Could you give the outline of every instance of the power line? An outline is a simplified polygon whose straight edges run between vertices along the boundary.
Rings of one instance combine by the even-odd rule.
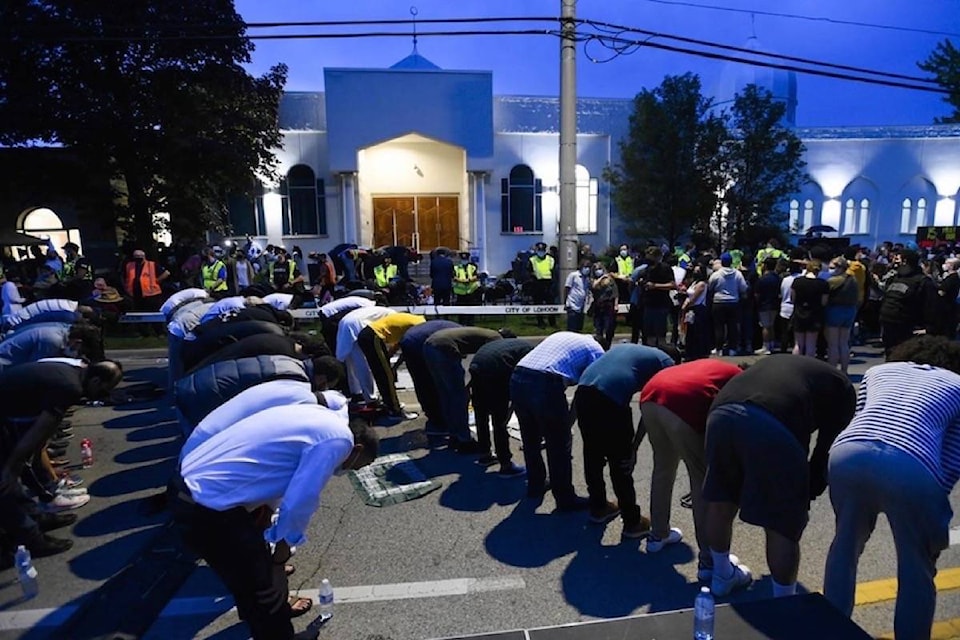
[[[712,10],[739,13],[752,14],[809,21],[823,22],[847,26],[851,26],[934,35],[940,35],[950,37],[960,37],[960,33],[929,29],[906,27],[893,25],[870,23],[858,21],[844,20],[826,17],[820,17],[758,10],[716,6],[681,0],[644,0],[651,3],[666,5],[684,6]]]
[[[915,90],[949,95],[951,93],[948,89],[937,86],[927,86],[910,84],[905,82],[858,76],[806,67],[749,59],[726,54],[693,49],[661,43],[649,38],[645,40],[633,40],[613,35],[592,34],[578,39],[584,42],[591,40],[611,42],[625,49],[646,47],[687,54],[705,58],[742,63],[754,66],[777,69],[830,78],[848,80],[882,86],[911,89]]]
[[[806,64],[811,64],[821,67],[880,76],[888,78],[935,84],[935,80],[928,78],[907,75],[827,62],[800,57],[761,51],[730,45],[722,44],[711,41],[670,34],[610,23],[583,19],[582,23],[593,27],[598,30],[612,29],[615,33],[605,32],[609,35],[618,35],[624,33],[635,33],[650,36],[642,42],[649,43],[650,38],[663,38],[740,53],[745,53],[750,55]],[[634,51],[618,51],[616,55],[625,55]],[[628,49],[634,46],[630,45]]]
[[[615,33],[608,32],[596,34],[578,35],[578,42],[597,42],[615,52],[614,57],[631,53],[642,47],[647,47],[706,58],[734,62],[807,74],[885,86],[948,94],[949,90],[936,86],[924,86],[901,81],[931,83],[929,79],[912,77],[788,56],[780,56],[727,45],[591,20],[576,20],[580,24],[590,26],[600,31],[615,29]],[[218,40],[235,38],[237,34],[219,34],[208,32],[193,34],[182,32],[169,35],[68,36],[49,33],[41,37],[17,37],[18,42],[32,39],[45,42],[96,43],[105,42],[141,42],[201,40]],[[392,31],[360,31],[354,32],[272,34],[250,34],[243,36],[251,40],[328,39],[349,39],[379,37],[393,37],[410,38],[410,32]],[[420,37],[496,36],[509,35],[539,35],[562,36],[557,29],[475,29],[471,30],[444,30],[417,32]],[[755,59],[656,42],[654,38],[673,39],[691,44],[758,56],[786,60],[812,66],[800,66]],[[515,19],[511,18],[467,18],[452,20],[468,22],[493,22]],[[647,33],[647,38],[643,40],[624,38],[621,33]],[[871,78],[826,70],[830,68],[879,76]],[[412,19],[389,21],[371,21],[403,25],[412,24]],[[432,19],[430,23],[445,23],[444,19]],[[340,21],[338,26],[360,21]],[[557,18],[543,19],[531,19],[558,22]]]

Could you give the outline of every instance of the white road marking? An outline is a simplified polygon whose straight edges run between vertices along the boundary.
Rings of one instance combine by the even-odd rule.
[[[949,545],[954,546],[960,544],[960,526],[949,529]]]
[[[342,604],[466,595],[474,593],[522,589],[526,586],[523,578],[518,576],[470,578],[334,588],[336,602]],[[68,605],[55,609],[40,609],[0,612],[0,632],[41,627],[54,627],[63,623],[79,609],[79,605]],[[228,596],[212,596],[208,597],[179,598],[170,601],[160,614],[160,618],[197,615],[222,614],[233,610],[233,600]],[[316,602],[319,594],[317,589],[299,590],[298,595],[311,598]]]

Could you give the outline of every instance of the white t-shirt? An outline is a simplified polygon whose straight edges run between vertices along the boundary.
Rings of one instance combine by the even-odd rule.
[[[4,317],[13,320],[16,315],[16,320],[20,320],[18,313],[23,309],[22,304],[26,300],[21,297],[18,289],[15,283],[8,281],[3,284],[0,294],[3,303],[2,314]]]
[[[567,293],[564,305],[564,309],[580,312],[584,312],[588,300],[589,284],[586,277],[579,270],[569,274],[564,286]]]
[[[338,360],[345,361],[355,345],[360,331],[374,321],[397,312],[385,307],[372,306],[356,309],[347,314],[340,322],[338,326],[337,340],[335,353]]]
[[[180,467],[184,483],[197,503],[214,510],[225,511],[239,506],[250,509],[265,504],[279,507],[279,518],[263,535],[272,544],[284,538],[290,545],[302,545],[310,518],[317,508],[323,487],[350,454],[355,442],[347,421],[333,412],[316,404],[298,404],[270,408],[251,415],[197,444],[191,441],[195,436],[201,441],[204,434],[194,431],[184,447],[191,449],[181,458]]]
[[[329,318],[343,311],[367,307],[375,306],[375,301],[359,296],[347,296],[342,298],[332,301],[320,307],[320,312],[323,317]]]
[[[201,324],[218,317],[223,314],[228,314],[232,311],[239,310],[245,308],[245,298],[242,296],[232,296],[220,300],[214,303],[212,307],[207,311],[201,319]]]
[[[208,297],[207,293],[204,289],[190,288],[175,293],[169,297],[160,308],[160,312],[169,318],[170,312],[176,307],[183,302],[194,299],[202,299]]]
[[[284,311],[288,309],[293,300],[293,295],[284,293],[273,293],[263,297],[263,300],[277,310]]]
[[[780,291],[781,297],[780,311],[779,316],[786,319],[791,319],[794,311],[794,304],[792,298],[792,284],[797,276],[793,273],[784,277],[781,283]]]

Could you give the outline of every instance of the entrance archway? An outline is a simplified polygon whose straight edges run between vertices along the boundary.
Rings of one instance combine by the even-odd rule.
[[[18,224],[18,231],[46,239],[50,238],[57,250],[62,252],[62,246],[68,242],[73,242],[80,248],[79,252],[83,255],[83,249],[80,230],[75,228],[65,228],[60,218],[53,210],[43,207],[39,207],[27,211],[21,214]]]

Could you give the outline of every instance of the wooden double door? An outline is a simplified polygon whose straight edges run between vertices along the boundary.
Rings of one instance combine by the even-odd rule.
[[[413,247],[416,251],[428,252],[440,246],[447,247],[455,250],[459,249],[459,196],[405,196],[401,197],[373,197],[374,247],[395,245]]]

